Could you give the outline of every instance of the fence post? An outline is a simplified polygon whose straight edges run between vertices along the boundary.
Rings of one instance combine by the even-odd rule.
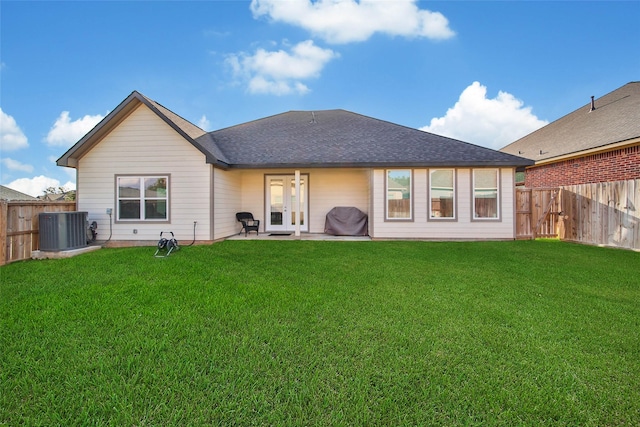
[[[8,243],[7,238],[7,226],[8,202],[5,200],[0,200],[0,240],[1,244],[0,249],[0,266],[6,264],[7,260],[7,247]]]

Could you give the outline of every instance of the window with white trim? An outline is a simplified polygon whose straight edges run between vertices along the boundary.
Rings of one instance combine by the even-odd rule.
[[[429,172],[429,206],[430,214],[429,219],[455,219],[455,171],[452,169],[436,169]]]
[[[117,220],[122,221],[168,221],[169,217],[168,206],[169,208],[169,176],[118,176],[116,181],[117,189]]]
[[[498,169],[473,169],[473,219],[499,219],[499,173]]]
[[[387,170],[386,175],[386,219],[395,220],[412,220],[412,170]]]

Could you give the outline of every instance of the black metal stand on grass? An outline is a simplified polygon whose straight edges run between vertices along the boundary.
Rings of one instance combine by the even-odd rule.
[[[157,249],[153,257],[166,257],[170,255],[170,253],[179,249],[178,243],[174,236],[174,232],[167,232],[171,234],[171,238],[168,239],[163,237],[164,232],[160,232],[160,239],[157,245]],[[164,253],[164,255],[161,254]]]

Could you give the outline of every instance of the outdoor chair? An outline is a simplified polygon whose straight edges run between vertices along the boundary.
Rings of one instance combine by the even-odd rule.
[[[260,221],[255,219],[252,214],[253,213],[247,212],[240,212],[236,213],[237,220],[242,224],[242,228],[238,234],[241,234],[244,229],[246,237],[249,231],[255,231],[259,236],[259,229]]]

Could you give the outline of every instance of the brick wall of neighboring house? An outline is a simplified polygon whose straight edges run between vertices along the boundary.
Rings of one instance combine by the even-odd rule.
[[[586,183],[607,182],[635,179],[640,178],[640,145],[629,147],[607,152],[594,154],[586,156],[528,168],[525,175],[525,186],[534,188],[539,187],[554,187]]]

